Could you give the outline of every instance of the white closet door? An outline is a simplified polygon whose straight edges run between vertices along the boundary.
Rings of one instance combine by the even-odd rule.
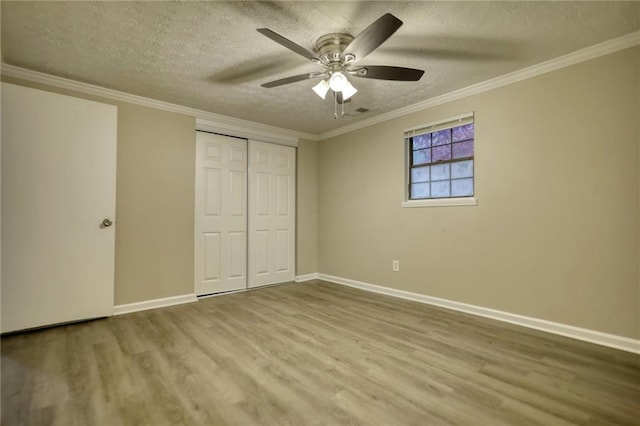
[[[244,289],[247,283],[246,277],[247,207],[247,140],[202,132],[197,132],[195,230],[195,279],[196,295],[202,295]]]
[[[296,149],[291,147],[249,140],[249,288],[294,280],[295,272],[295,183]]]
[[[2,331],[7,332],[53,324],[111,315],[113,310],[115,225],[110,225],[109,221],[115,223],[117,110],[115,106],[9,84],[2,82],[2,322]]]

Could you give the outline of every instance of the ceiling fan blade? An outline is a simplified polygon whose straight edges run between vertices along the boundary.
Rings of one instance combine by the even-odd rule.
[[[389,66],[365,66],[355,71],[349,73],[356,77],[385,80],[406,81],[418,81],[425,72],[422,70],[409,68]]]
[[[261,86],[267,88],[271,88],[288,84],[293,83],[304,80],[320,77],[324,75],[324,73],[306,73],[281,79],[262,84]]]
[[[283,50],[280,54],[276,55],[272,54],[266,54],[231,65],[214,73],[207,79],[212,82],[226,84],[240,84],[252,81],[263,81],[275,75],[279,75],[300,64],[300,59],[296,56],[289,55],[289,53]]]
[[[343,57],[348,54],[354,55],[356,62],[361,60],[378,47],[385,41],[404,23],[390,13],[387,13],[373,23],[352,40],[343,53]]]
[[[315,53],[278,34],[271,30],[266,28],[261,28],[256,30],[257,31],[274,41],[280,44],[298,54],[310,60],[316,60],[318,59]]]

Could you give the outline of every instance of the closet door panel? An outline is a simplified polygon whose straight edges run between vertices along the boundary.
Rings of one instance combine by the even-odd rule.
[[[295,278],[295,156],[296,152],[295,148],[250,140],[249,145],[249,261],[248,286],[253,287],[291,281]]]
[[[197,295],[201,295],[242,289],[246,288],[247,195],[247,141],[203,132],[197,132],[195,230],[195,286]]]

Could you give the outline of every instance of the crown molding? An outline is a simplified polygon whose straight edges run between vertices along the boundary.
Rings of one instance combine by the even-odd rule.
[[[18,67],[2,62],[1,71],[2,75],[75,91],[87,94],[196,117],[198,129],[269,141],[276,141],[295,146],[298,139],[318,141],[324,140],[396,118],[417,112],[453,101],[508,85],[635,46],[640,45],[640,30],[620,37],[613,39],[519,70],[426,100],[364,120],[319,134],[313,134],[286,129],[199,110],[97,86]]]
[[[324,140],[377,124],[453,101],[508,85],[580,63],[635,46],[640,44],[640,30],[632,33],[591,46],[565,55],[476,84],[419,102],[415,104],[392,111],[320,134],[319,139]]]
[[[1,75],[51,86],[118,101],[144,106],[194,117],[202,123],[206,123],[207,130],[231,133],[235,136],[259,138],[270,141],[279,140],[291,143],[300,139],[318,140],[318,135],[295,131],[213,113],[127,93],[69,79],[27,69],[2,62],[1,69]]]

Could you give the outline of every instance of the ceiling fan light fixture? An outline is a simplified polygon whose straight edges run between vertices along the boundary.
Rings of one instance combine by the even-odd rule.
[[[402,24],[401,20],[387,12],[355,37],[345,33],[335,33],[325,34],[316,40],[315,47],[312,51],[266,28],[257,29],[260,33],[293,52],[304,57],[323,68],[323,71],[310,72],[276,80],[260,85],[266,88],[276,87],[309,79],[322,78],[322,80],[311,89],[324,100],[330,89],[333,93],[334,107],[334,118],[338,119],[338,106],[340,106],[341,117],[345,117],[344,108],[344,103],[349,101],[358,91],[351,83],[348,77],[372,79],[377,80],[408,81],[418,81],[425,74],[423,70],[392,66],[377,65],[363,66],[356,64],[376,49],[398,30]]]
[[[329,83],[325,80],[321,80],[319,83],[312,88],[315,93],[320,97],[325,100],[326,95],[330,88],[330,87]]]
[[[346,77],[341,71],[337,71],[332,73],[328,83],[330,87],[334,92],[338,92],[342,91],[348,82]]]
[[[343,99],[346,100],[352,97],[358,90],[347,80],[345,84],[343,90],[342,88]]]

